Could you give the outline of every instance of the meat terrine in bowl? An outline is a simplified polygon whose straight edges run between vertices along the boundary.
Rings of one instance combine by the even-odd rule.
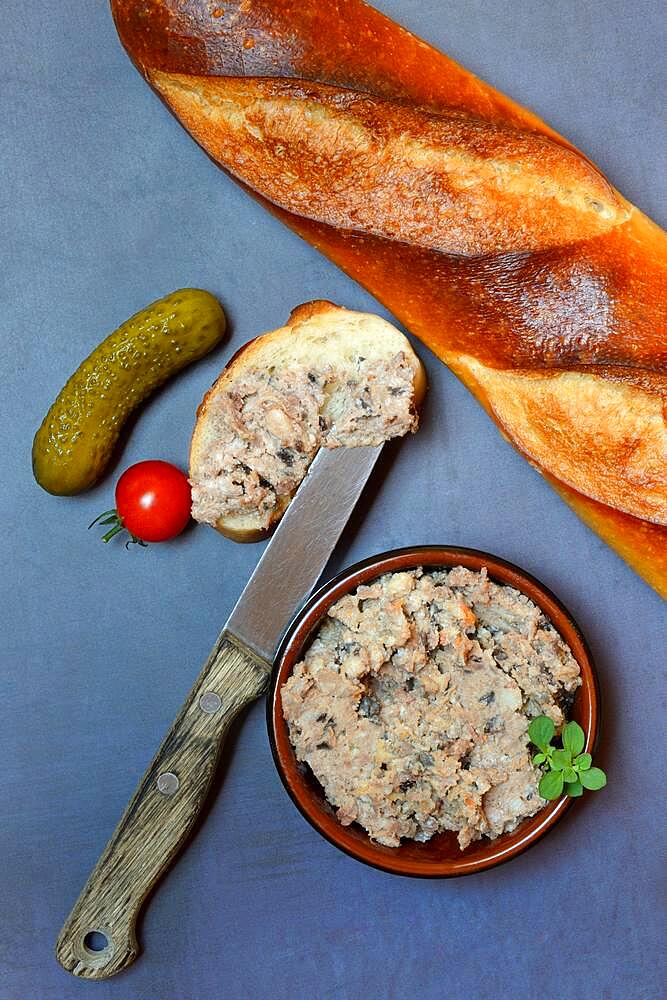
[[[268,705],[269,736],[276,765],[288,793],[307,820],[330,842],[356,859],[395,874],[426,877],[450,877],[484,870],[515,857],[542,837],[572,805],[571,797],[548,802],[538,796],[539,769],[534,765],[527,730],[530,718],[548,714],[557,727],[574,718],[585,730],[585,752],[593,753],[598,735],[599,697],[592,657],[576,622],[556,597],[532,576],[493,555],[465,548],[425,546],[384,553],[349,568],[315,594],[289,628],[278,655]]]

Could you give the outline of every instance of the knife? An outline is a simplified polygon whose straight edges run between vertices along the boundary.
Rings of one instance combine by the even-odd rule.
[[[56,945],[56,956],[62,967],[76,976],[97,980],[108,978],[130,966],[140,952],[135,927],[143,902],[174,859],[200,813],[207,796],[223,744],[233,720],[246,705],[266,691],[279,642],[288,625],[315,586],[358,499],[383,447],[320,449],[230,615],[204,667],[140,783],[62,929]]]

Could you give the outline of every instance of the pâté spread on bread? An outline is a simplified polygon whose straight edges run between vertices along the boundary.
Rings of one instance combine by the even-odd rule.
[[[342,382],[333,364],[294,365],[282,370],[254,366],[215,399],[213,416],[219,431],[217,445],[198,466],[193,509],[196,520],[213,524],[222,516],[255,509],[267,528],[281,497],[294,493],[319,447],[373,445],[416,428],[417,416],[411,403],[413,373],[404,354],[398,353],[389,361],[375,364],[359,354]],[[334,393],[340,406],[337,419],[329,413]]]
[[[537,791],[541,772],[532,762],[527,730],[531,718],[546,714],[559,729],[581,680],[579,667],[571,652],[545,615],[528,597],[513,588],[492,582],[485,573],[459,567],[440,571],[413,570],[388,573],[342,597],[332,606],[303,657],[281,689],[282,709],[297,758],[309,765],[342,824],[359,823],[375,841],[394,848],[404,839],[424,841],[443,831],[456,831],[461,849],[484,836],[492,839],[514,829],[546,804]]]
[[[323,300],[298,306],[286,326],[259,337],[237,354],[210,391],[200,407],[191,449],[190,468],[194,518],[240,540],[253,540],[267,530],[281,517],[320,447],[349,447],[375,445],[418,429],[417,406],[426,388],[423,368],[404,334],[378,316],[345,309]]]

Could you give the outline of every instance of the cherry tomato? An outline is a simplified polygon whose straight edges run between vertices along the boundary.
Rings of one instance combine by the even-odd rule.
[[[115,490],[116,509],[122,525],[137,539],[147,542],[159,542],[168,540],[180,534],[189,522],[191,509],[191,490],[187,477],[180,469],[164,461],[151,460],[137,463],[126,470],[119,479]]]
[[[131,537],[126,544],[166,541],[181,533],[190,520],[191,504],[191,491],[187,477],[181,470],[167,462],[155,459],[138,463],[128,468],[119,479],[115,492],[116,508],[102,513],[89,527],[99,523],[108,528],[102,539],[105,543],[125,529]]]

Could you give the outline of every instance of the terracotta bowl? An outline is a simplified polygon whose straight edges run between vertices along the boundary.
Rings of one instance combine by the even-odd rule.
[[[461,852],[454,833],[439,834],[426,843],[408,841],[393,849],[374,843],[359,825],[343,826],[337,821],[332,808],[326,801],[321,787],[308,768],[296,761],[282,712],[281,688],[305,650],[312,635],[332,604],[345,594],[387,572],[408,569],[420,566],[434,568],[462,565],[476,572],[486,566],[490,579],[520,590],[542,609],[569,646],[581,669],[582,684],[577,693],[570,716],[582,726],[586,736],[585,750],[592,753],[596,746],[599,723],[599,692],[592,658],[584,637],[571,615],[554,595],[533,577],[515,566],[487,553],[465,548],[424,546],[383,553],[350,567],[320,589],[310,600],[291,625],[279,650],[268,700],[269,736],[276,766],[287,791],[302,814],[318,832],[338,848],[360,861],[393,874],[431,878],[460,876],[481,871],[510,860],[531,846],[553,827],[576,800],[566,797],[549,803],[537,814],[521,823],[515,831],[492,840],[484,838]]]

